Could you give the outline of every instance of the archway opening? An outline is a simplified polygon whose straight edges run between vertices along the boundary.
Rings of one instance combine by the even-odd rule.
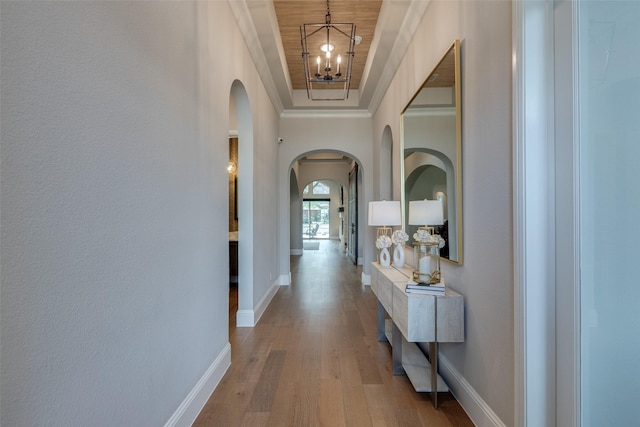
[[[362,185],[362,175],[359,171],[359,162],[348,153],[333,151],[318,151],[301,154],[290,166],[290,221],[292,225],[290,229],[290,255],[302,255],[305,246],[310,247],[309,240],[334,240],[339,242],[340,251],[348,255],[356,265],[362,258],[361,238],[359,238],[360,230],[358,199],[362,197],[358,192],[358,184]],[[353,178],[350,185],[350,174]]]
[[[235,325],[239,327],[248,326],[253,326],[252,306],[253,294],[253,247],[251,237],[253,233],[253,201],[252,197],[253,173],[253,133],[252,114],[248,96],[244,85],[236,79],[231,86],[229,101],[229,125],[230,147],[235,143],[236,153],[230,150],[229,177],[229,214],[230,252],[229,256],[230,264],[230,279],[237,280],[237,301],[233,300],[233,286],[230,286],[230,310],[236,308],[235,317]],[[232,278],[234,272],[238,274]],[[229,317],[234,317],[232,312]]]

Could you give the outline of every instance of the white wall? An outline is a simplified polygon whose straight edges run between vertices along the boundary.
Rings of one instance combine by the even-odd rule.
[[[580,299],[581,311],[580,338],[581,424],[585,427],[607,425],[632,425],[638,423],[636,407],[640,394],[638,383],[640,376],[640,335],[637,330],[639,319],[638,302],[640,298],[637,269],[639,231],[637,223],[640,212],[640,188],[638,184],[638,159],[640,155],[640,126],[638,119],[640,108],[640,55],[634,44],[640,39],[640,5],[636,2],[598,2],[582,3],[579,9],[579,51],[580,171],[580,262]],[[616,390],[615,397],[606,390]]]
[[[297,175],[294,169],[292,169],[290,175],[290,255],[298,255],[302,254],[303,246],[302,225],[302,206],[301,191],[298,185]]]
[[[442,366],[449,383],[471,417],[477,424],[493,423],[511,425],[514,415],[513,271],[512,241],[511,146],[511,4],[503,1],[432,1],[428,8],[404,59],[374,118],[374,147],[378,149],[384,128],[389,125],[394,135],[399,135],[401,112],[423,80],[455,39],[461,39],[463,147],[463,195],[464,265],[458,266],[443,262],[443,274],[449,286],[465,296],[465,343],[441,346]],[[393,190],[399,188],[401,178],[398,173]],[[399,147],[394,146],[394,155],[399,155]]]
[[[2,2],[2,48],[1,293],[1,425],[163,425],[194,390],[205,400],[216,381],[196,387],[211,367],[220,376],[228,365],[227,161],[230,87],[235,78],[243,81],[254,113],[253,153],[262,160],[254,166],[252,187],[259,213],[249,215],[262,232],[254,236],[256,271],[277,273],[277,254],[274,250],[276,215],[277,119],[226,2]],[[269,277],[256,274],[252,300],[260,301],[272,284]],[[186,425],[196,406],[182,420]]]

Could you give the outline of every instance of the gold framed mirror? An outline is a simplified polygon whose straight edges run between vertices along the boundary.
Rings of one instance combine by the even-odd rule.
[[[461,86],[460,71],[460,40],[455,40],[406,106],[401,115],[402,135],[401,139],[403,156],[402,173],[402,199],[404,227],[409,237],[408,246],[413,244],[413,234],[419,226],[409,224],[409,202],[415,200],[442,200],[444,224],[436,227],[436,232],[446,240],[445,247],[441,249],[441,258],[459,265],[463,263],[462,178]]]

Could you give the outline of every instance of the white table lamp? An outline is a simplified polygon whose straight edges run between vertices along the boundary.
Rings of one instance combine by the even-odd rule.
[[[402,224],[400,201],[384,201],[373,201],[369,202],[368,219],[368,226],[377,226],[377,237],[384,235],[392,236],[392,226],[398,226]]]
[[[408,223],[411,225],[418,225],[426,229],[433,235],[433,226],[438,225],[444,225],[443,205],[441,200],[422,200],[420,201],[409,201],[409,218]]]

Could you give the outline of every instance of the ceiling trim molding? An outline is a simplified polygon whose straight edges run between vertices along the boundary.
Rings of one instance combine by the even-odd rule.
[[[249,8],[246,0],[227,0],[234,15],[243,38],[257,70],[270,70],[268,61],[266,57]],[[280,113],[284,110],[284,107],[278,89],[271,72],[259,73],[259,74],[269,97],[276,110]],[[265,4],[271,4],[267,1],[263,0]]]
[[[410,108],[406,110],[403,114],[403,116],[408,117],[417,117],[440,116],[456,116],[456,107],[430,107],[426,106],[424,107]]]
[[[369,53],[358,91],[358,98],[337,106],[329,105],[318,107],[299,105],[298,98],[292,86],[274,6],[272,0],[226,0],[230,6],[246,45],[257,71],[260,75],[266,91],[277,113],[282,117],[345,117],[347,111],[356,111],[350,115],[356,117],[372,117],[377,111],[413,39],[414,34],[431,0],[383,1],[381,7]]]
[[[401,25],[393,47],[388,57],[383,71],[378,81],[373,95],[368,108],[372,115],[376,112],[382,101],[401,62],[404,57],[409,46],[413,40],[413,37],[418,26],[422,20],[428,6],[432,2],[429,0],[411,0],[409,7]]]
[[[280,115],[281,118],[372,118],[372,116],[368,110],[340,110],[336,109],[330,110],[302,110],[296,109],[294,110],[285,110]]]

